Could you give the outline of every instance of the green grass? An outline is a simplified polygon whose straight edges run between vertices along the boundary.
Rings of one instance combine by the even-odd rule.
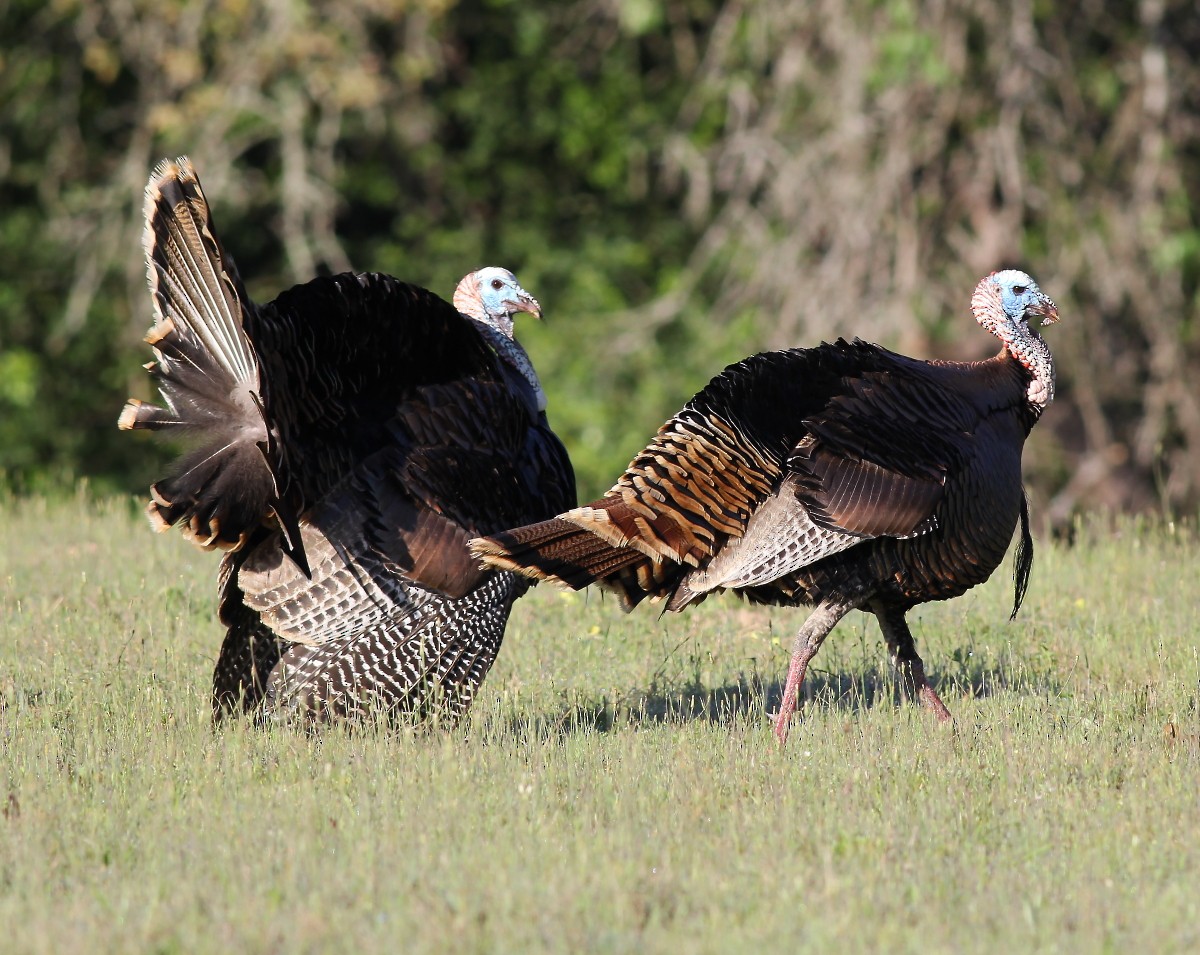
[[[504,649],[467,726],[454,733],[335,731],[321,737],[236,725],[214,732],[208,723],[208,675],[221,635],[212,611],[216,558],[149,532],[132,504],[79,499],[0,504],[0,949],[6,952],[424,951],[805,951],[834,944],[848,951],[1192,951],[1200,947],[1200,733],[1196,703],[1200,661],[1200,545],[1194,531],[1121,522],[1112,531],[1083,525],[1075,548],[1040,545],[1026,610],[1008,624],[1009,570],[957,601],[920,608],[911,617],[933,680],[958,720],[953,732],[896,699],[874,620],[852,614],[826,642],[787,750],[777,750],[764,713],[775,704],[789,641],[804,612],[751,608],[725,597],[681,616],[621,615],[614,601],[541,589],[517,605]]]

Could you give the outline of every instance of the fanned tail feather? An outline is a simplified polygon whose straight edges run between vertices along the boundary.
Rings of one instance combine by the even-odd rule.
[[[165,160],[154,171],[146,188],[144,245],[156,321],[146,338],[157,359],[146,366],[159,388],[165,408],[130,398],[117,423],[122,430],[176,431],[191,437],[196,446],[176,463],[170,476],[152,485],[148,514],[157,531],[179,524],[187,537],[204,548],[236,549],[257,526],[275,515],[291,540],[296,519],[278,500],[277,482],[267,458],[272,436],[262,407],[258,360],[242,323],[252,308],[235,268],[218,243],[204,193],[189,159]]]

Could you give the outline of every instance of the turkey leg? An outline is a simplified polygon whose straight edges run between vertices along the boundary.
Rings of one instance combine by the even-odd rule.
[[[888,648],[892,663],[899,673],[905,694],[916,699],[935,714],[939,722],[951,721],[952,716],[926,678],[922,661],[915,648],[915,642],[906,622],[904,611],[875,602],[870,608],[878,620]]]
[[[857,605],[851,603],[828,600],[821,602],[806,620],[793,641],[792,655],[779,711],[776,717],[774,731],[780,746],[785,745],[788,736],[790,720],[796,708],[799,688],[804,679],[808,664],[818,651],[825,638],[842,617]]]

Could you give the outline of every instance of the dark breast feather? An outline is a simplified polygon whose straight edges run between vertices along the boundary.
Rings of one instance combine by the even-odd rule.
[[[282,459],[275,472],[283,476],[289,492],[308,504],[319,499],[358,462],[372,454],[385,441],[389,419],[422,387],[475,376],[488,381],[502,378],[496,357],[472,323],[441,298],[424,289],[381,275],[369,273],[319,278],[286,291],[248,320],[248,331],[263,368],[263,402]]]

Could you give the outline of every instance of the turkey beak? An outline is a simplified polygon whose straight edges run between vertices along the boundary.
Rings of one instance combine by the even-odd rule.
[[[525,312],[530,314],[535,318],[540,320],[542,317],[542,312],[539,304],[535,298],[522,289],[518,289],[516,300],[508,302],[512,310],[510,314],[514,314],[517,312]]]
[[[1046,326],[1058,323],[1059,321],[1058,309],[1054,302],[1047,297],[1043,296],[1026,310],[1033,315],[1037,315],[1042,317],[1041,325]]]

